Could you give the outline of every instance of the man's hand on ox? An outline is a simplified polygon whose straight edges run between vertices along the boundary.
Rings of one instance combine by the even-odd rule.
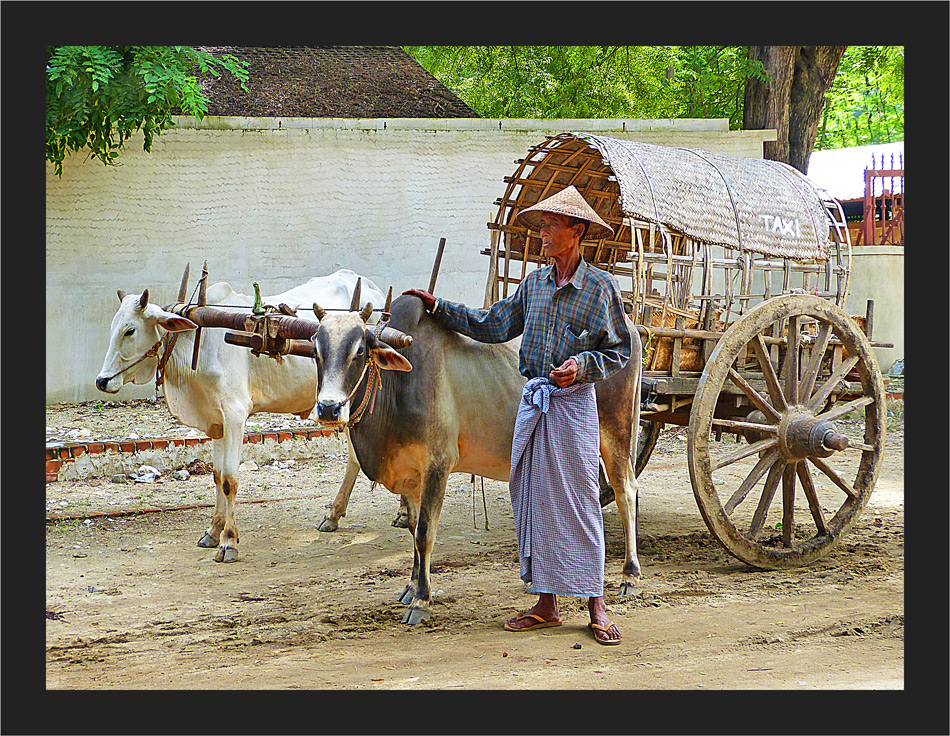
[[[418,289],[410,289],[403,292],[403,295],[410,295],[418,297],[422,300],[427,311],[431,311],[435,305],[436,299],[432,294],[424,290]]]
[[[577,362],[572,356],[559,367],[555,367],[549,375],[550,379],[556,383],[559,387],[563,388],[568,386],[575,382],[579,367]]]

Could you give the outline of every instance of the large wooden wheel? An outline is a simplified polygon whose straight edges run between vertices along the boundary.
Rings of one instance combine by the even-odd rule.
[[[688,465],[694,493],[706,525],[732,555],[750,565],[763,568],[789,568],[809,564],[829,552],[854,523],[869,498],[880,468],[885,438],[886,404],[882,378],[869,342],[855,321],[832,302],[809,295],[790,295],[765,301],[726,329],[707,362],[691,409],[688,440]],[[863,421],[858,428],[838,426],[834,422],[863,410]],[[740,444],[716,440],[735,437],[738,431],[747,441]],[[862,389],[843,381],[856,375]],[[846,396],[840,393],[842,385],[851,387]]]

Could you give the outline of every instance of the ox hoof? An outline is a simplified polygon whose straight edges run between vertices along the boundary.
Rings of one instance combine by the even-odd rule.
[[[403,528],[409,529],[408,515],[403,512],[399,512],[396,516],[392,522],[392,527]]]
[[[203,537],[198,541],[198,546],[204,548],[217,548],[219,545],[219,540],[206,532]]]
[[[420,623],[425,620],[429,619],[431,615],[427,609],[415,607],[409,607],[403,617],[402,622],[411,625],[415,625]]]
[[[642,596],[642,590],[640,589],[635,581],[624,581],[619,588],[620,595],[638,597]]]
[[[217,552],[214,558],[216,562],[230,563],[236,561],[238,557],[238,552],[236,548],[230,547],[220,547]]]
[[[411,585],[407,585],[403,592],[398,596],[397,601],[404,604],[409,605],[415,598],[413,590]]]
[[[332,532],[338,530],[338,523],[334,520],[329,517],[325,517],[318,526],[318,531],[323,532]]]

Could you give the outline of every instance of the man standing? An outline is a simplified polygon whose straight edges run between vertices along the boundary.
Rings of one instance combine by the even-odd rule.
[[[618,284],[611,275],[586,263],[580,255],[580,241],[589,233],[592,238],[602,238],[613,232],[572,185],[518,213],[517,219],[541,234],[542,253],[555,263],[528,273],[514,294],[483,311],[441,299],[419,289],[403,292],[420,297],[434,318],[447,327],[482,342],[505,342],[523,333],[519,357],[519,371],[528,378],[518,410],[512,449],[510,490],[518,539],[521,577],[540,595],[534,607],[505,623],[505,630],[519,632],[561,625],[556,595],[587,597],[591,630],[599,644],[618,645],[623,636],[607,615],[603,594],[605,554],[603,520],[599,499],[599,428],[594,383],[621,370],[631,355],[631,343]]]

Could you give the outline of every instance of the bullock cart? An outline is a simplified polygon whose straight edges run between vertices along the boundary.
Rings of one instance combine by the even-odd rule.
[[[490,229],[489,267],[484,306],[512,294],[528,271],[547,264],[540,254],[540,234],[514,222],[519,211],[573,184],[614,230],[613,237],[582,242],[582,257],[616,276],[628,311],[644,342],[643,399],[636,471],[640,474],[664,425],[688,426],[688,466],[694,495],[709,530],[735,558],[758,568],[788,568],[808,564],[826,554],[854,523],[872,492],[881,464],[885,438],[886,410],[883,380],[871,347],[893,347],[872,341],[873,302],[856,318],[846,312],[852,248],[842,208],[794,169],[778,162],[730,157],[696,149],[672,148],[579,133],[562,133],[532,147],[505,182]],[[849,437],[834,423],[852,414],[863,417],[863,437]]]

